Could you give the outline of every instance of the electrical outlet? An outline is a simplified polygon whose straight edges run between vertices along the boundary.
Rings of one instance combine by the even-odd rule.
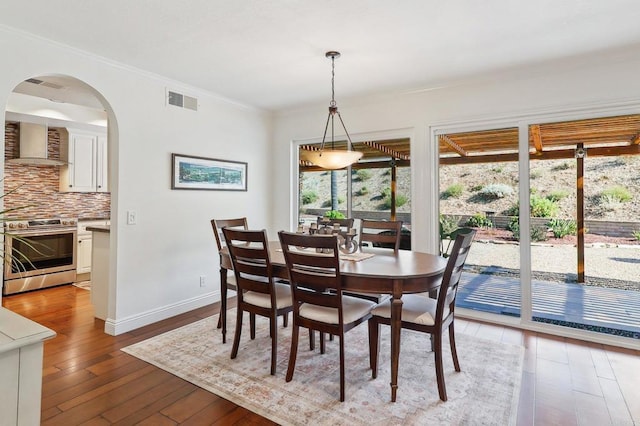
[[[127,224],[130,225],[135,225],[137,220],[137,215],[135,211],[127,211]]]
[[[199,279],[200,287],[205,287],[206,285],[206,278],[203,274]]]

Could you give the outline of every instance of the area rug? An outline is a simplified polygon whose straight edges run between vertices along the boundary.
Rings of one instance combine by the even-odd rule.
[[[282,425],[515,425],[524,353],[522,346],[504,344],[458,333],[456,339],[462,372],[454,371],[447,340],[444,365],[448,402],[442,402],[438,396],[433,356],[428,335],[407,330],[402,330],[397,402],[390,402],[390,358],[389,327],[382,325],[378,379],[372,379],[369,367],[367,325],[363,324],[348,332],[345,337],[346,357],[346,402],[339,402],[339,353],[338,340],[328,341],[325,355],[309,349],[308,333],[302,329],[295,373],[291,382],[285,382],[289,351],[291,328],[278,328],[278,362],[276,376],[269,375],[270,357],[270,341],[267,320],[258,316],[256,340],[249,340],[248,315],[245,320],[238,356],[235,360],[230,359],[235,321],[235,309],[229,311],[228,344],[222,344],[220,330],[216,329],[217,316],[210,317],[127,347],[124,351]]]

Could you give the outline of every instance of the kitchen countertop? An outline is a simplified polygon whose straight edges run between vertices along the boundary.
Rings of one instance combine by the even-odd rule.
[[[52,330],[6,309],[0,307],[0,354],[19,348],[27,346],[53,337],[57,334]]]
[[[109,233],[110,231],[110,225],[97,225],[93,226],[87,226],[86,229],[88,231],[98,232]]]

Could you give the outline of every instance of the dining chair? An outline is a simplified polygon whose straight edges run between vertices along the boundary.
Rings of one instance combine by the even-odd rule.
[[[359,246],[362,247],[364,243],[371,243],[372,246],[391,248],[395,251],[398,251],[400,246],[402,225],[402,221],[386,221],[378,220],[362,219],[360,224],[359,241]]]
[[[334,335],[339,339],[340,361],[340,401],[345,401],[345,382],[344,339],[345,333],[371,317],[370,312],[376,303],[362,299],[343,295],[340,271],[338,241],[336,235],[305,235],[280,231],[279,236],[289,275],[293,298],[293,319],[291,348],[286,378],[287,383],[292,380],[296,362],[300,327],[319,331],[321,336],[320,351],[324,353],[324,334]],[[324,253],[316,253],[318,249]]]
[[[270,259],[267,235],[266,231],[240,230],[223,227],[223,232],[232,262],[237,288],[237,318],[231,357],[235,359],[238,352],[241,335],[244,312],[250,312],[250,338],[255,340],[255,314],[269,318],[271,342],[271,375],[275,375],[277,360],[277,316],[287,314],[293,310],[292,303],[291,289],[289,285],[278,282],[273,275],[273,270]]]
[[[455,371],[461,372],[456,349],[454,327],[454,310],[459,280],[476,231],[469,228],[467,233],[458,233],[451,251],[436,298],[431,298],[422,294],[410,294],[402,297],[402,306],[401,327],[403,328],[430,334],[432,338],[439,398],[443,401],[447,401],[446,389],[444,376],[442,339],[444,332],[448,330],[451,350]],[[386,300],[374,308],[369,323],[369,335],[371,351],[371,359],[372,377],[377,378],[380,324],[391,324],[391,300]]]

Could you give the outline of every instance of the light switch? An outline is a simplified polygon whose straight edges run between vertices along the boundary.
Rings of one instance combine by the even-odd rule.
[[[127,224],[130,225],[134,225],[136,224],[137,216],[135,211],[127,211]]]

